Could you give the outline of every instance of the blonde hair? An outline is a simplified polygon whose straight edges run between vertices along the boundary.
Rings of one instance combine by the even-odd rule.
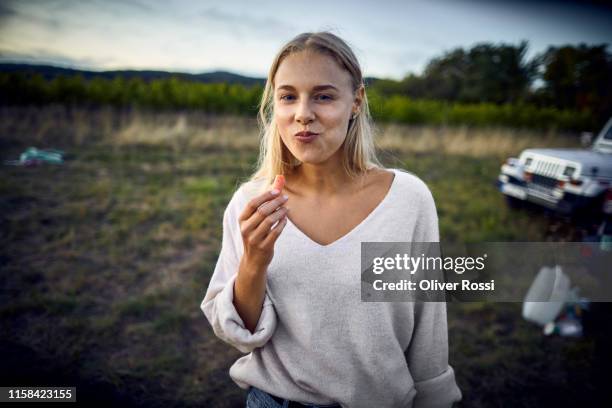
[[[361,69],[358,60],[348,45],[339,37],[329,32],[319,32],[311,33],[307,32],[298,35],[283,46],[275,57],[269,71],[259,108],[258,119],[260,131],[260,152],[256,170],[247,181],[265,181],[262,185],[262,190],[271,184],[277,174],[286,174],[301,163],[287,148],[282,141],[274,120],[274,78],[282,61],[291,54],[303,51],[313,51],[330,56],[344,69],[350,74],[353,91],[357,92],[360,87],[364,87],[364,97],[359,110],[354,119],[349,120],[348,132],[342,147],[342,166],[350,177],[359,176],[370,168],[383,168],[376,156],[374,141],[374,129],[371,117]]]

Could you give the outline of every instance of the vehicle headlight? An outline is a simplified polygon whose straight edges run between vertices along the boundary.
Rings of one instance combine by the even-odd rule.
[[[563,175],[571,178],[574,174],[576,169],[572,166],[567,166],[564,171]]]

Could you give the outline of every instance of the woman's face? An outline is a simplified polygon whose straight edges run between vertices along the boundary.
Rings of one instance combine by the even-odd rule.
[[[362,98],[362,89],[356,95],[352,89],[350,74],[339,66],[333,58],[327,55],[310,51],[302,51],[288,56],[281,62],[274,78],[274,119],[284,144],[297,159],[304,163],[322,163],[334,156],[340,154],[340,148],[346,137],[350,117],[357,111]],[[300,138],[299,132],[312,132],[317,134],[309,138]]]

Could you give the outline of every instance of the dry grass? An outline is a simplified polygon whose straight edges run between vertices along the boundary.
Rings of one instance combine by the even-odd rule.
[[[228,368],[241,354],[215,337],[199,308],[220,248],[222,213],[238,181],[248,175],[257,156],[257,132],[254,120],[237,117],[221,117],[194,112],[162,113],[71,110],[54,107],[43,109],[0,109],[0,145],[4,159],[15,159],[25,146],[64,148],[73,157],[63,165],[26,168],[2,166],[0,177],[0,350],[6,382],[35,385],[56,383],[78,385],[80,401],[103,401],[106,405],[168,407],[179,406],[244,407],[244,392],[229,379]],[[545,218],[507,208],[493,183],[499,170],[499,158],[533,144],[557,146],[570,142],[562,136],[505,130],[444,129],[383,125],[378,143],[392,155],[382,155],[385,166],[406,168],[424,179],[435,196],[443,240],[468,242],[544,240],[550,223]],[[449,309],[449,352],[467,408],[492,406],[491,401],[510,401],[513,406],[571,405],[583,400],[579,393],[592,387],[586,376],[592,344],[585,338],[571,342],[543,339],[538,329],[520,320],[520,305],[450,304]],[[556,398],[546,401],[554,390]]]
[[[546,133],[534,131],[503,128],[436,127],[428,126],[412,126],[391,124],[381,126],[378,143],[381,148],[416,153],[432,153],[454,155],[463,155],[471,157],[506,157],[517,154],[524,149],[530,147],[570,147],[577,146],[579,142],[577,135],[565,133],[561,134],[550,131]]]
[[[139,113],[132,116],[128,124],[107,139],[108,143],[120,146],[140,144],[159,146],[167,146],[178,152],[190,149],[202,149],[212,146],[223,148],[236,148],[240,149],[256,147],[258,135],[255,121],[247,118],[234,116],[221,116],[206,120],[195,114],[180,113],[171,117],[153,118]]]
[[[178,153],[188,150],[212,148],[219,149],[256,149],[259,143],[256,119],[238,116],[224,116],[195,112],[158,113],[134,111],[68,109],[58,106],[47,108],[0,108],[0,132],[3,136],[3,144],[15,143],[19,145],[32,144],[40,147],[77,146],[94,143],[100,143],[117,147],[142,145],[167,147]],[[543,132],[502,128],[439,127],[427,126],[414,126],[395,124],[380,124],[377,129],[376,143],[380,149],[409,153],[429,153],[499,158],[517,154],[526,147],[571,147],[579,145],[579,135],[552,131]]]

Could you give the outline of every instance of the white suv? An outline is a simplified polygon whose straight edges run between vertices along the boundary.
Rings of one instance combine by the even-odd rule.
[[[547,148],[524,150],[518,158],[510,158],[502,165],[497,184],[511,206],[529,201],[567,215],[584,212],[596,215],[604,214],[608,215],[612,214],[612,118],[610,118],[597,137],[596,141],[590,149]]]

